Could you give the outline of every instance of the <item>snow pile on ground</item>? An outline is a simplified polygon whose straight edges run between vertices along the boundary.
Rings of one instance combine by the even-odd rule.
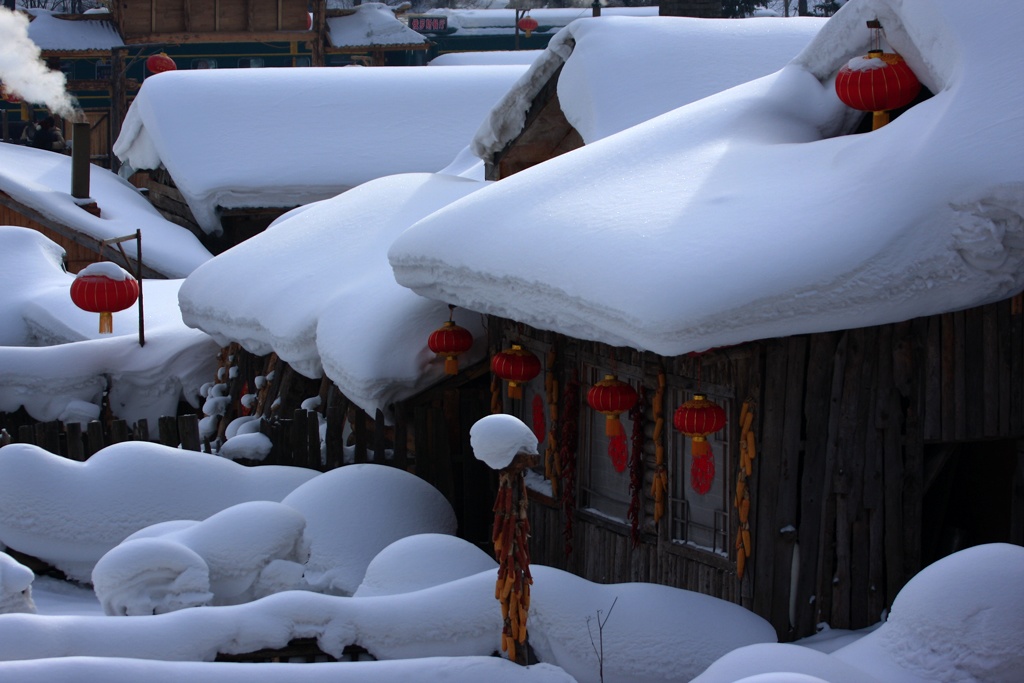
[[[524,667],[496,657],[479,656],[475,657],[434,657],[422,659],[381,662],[351,662],[318,665],[277,663],[267,666],[255,666],[251,664],[165,662],[87,658],[67,658],[25,662],[14,662],[1,666],[4,673],[20,683],[51,683],[58,680],[73,681],[77,683],[166,683],[282,683],[393,683],[397,681],[442,681],[452,683],[574,683],[574,679],[557,667],[541,663]]]
[[[211,661],[217,652],[240,653],[284,645],[294,638],[316,638],[321,650],[338,657],[346,645],[359,644],[380,660],[432,657],[470,657],[491,655],[499,646],[502,613],[493,593],[497,573],[494,569],[410,593],[352,598],[297,591],[277,594],[243,605],[184,610],[142,618],[68,617],[57,620],[27,615],[10,615],[0,619],[0,661],[82,656],[172,660]],[[535,566],[529,622],[530,640],[542,662],[563,668],[581,683],[597,683],[599,662],[587,632],[588,617],[592,623],[599,610],[608,617],[604,629],[604,679],[606,683],[687,681],[724,652],[744,645],[775,640],[775,633],[764,620],[731,603],[683,590],[649,584],[595,584],[553,568]],[[0,677],[8,674],[8,665],[0,664]]]
[[[470,430],[470,441],[475,457],[488,465],[491,469],[499,470],[508,466],[519,453],[538,455],[538,440],[533,430],[516,417],[504,414],[493,414],[485,417],[474,423]]]
[[[496,570],[498,565],[492,557],[478,547],[462,539],[449,535],[428,533],[410,536],[397,540],[380,551],[367,567],[364,578],[352,597],[369,597],[414,592],[486,571]]]
[[[270,501],[252,501],[233,506],[202,521],[175,525],[169,529],[165,523],[140,530],[105,554],[92,571],[92,582],[107,615],[147,615],[207,604],[224,605],[237,604],[280,591],[303,587],[302,574],[306,554],[301,542],[306,520],[290,506]]]
[[[1024,71],[1024,44],[1017,38],[1024,19],[1021,3],[1000,1],[998,11],[979,13],[958,0],[850,2],[827,22],[804,52],[777,73],[706,98],[505,178],[424,218],[396,239],[389,254],[397,281],[424,296],[565,335],[672,356],[764,338],[882,324],[976,306],[1010,297],[1024,288],[1024,170],[1018,150],[1024,148]],[[879,18],[889,46],[899,52],[933,95],[877,131],[847,136],[862,116],[839,101],[832,78],[850,59],[866,52],[872,39],[865,21]]]
[[[338,595],[351,595],[359,586],[371,561],[385,547],[403,537],[427,533],[455,534],[456,518],[450,503],[432,486],[413,474],[385,465],[357,464],[339,468],[323,474],[293,491],[281,501],[299,512],[306,518],[305,538],[310,552],[305,571],[305,579],[311,590]]]
[[[181,281],[144,280],[146,346],[138,346],[138,304],[114,315],[114,334],[99,334],[98,315],[81,310],[70,299],[70,288],[74,278],[62,268],[63,249],[36,231],[20,227],[0,226],[0,285],[4,294],[0,309],[4,325],[0,327],[0,412],[13,412],[23,406],[34,419],[87,422],[98,417],[104,392],[108,392],[109,405],[115,416],[133,422],[144,417],[154,424],[159,416],[176,414],[181,399],[196,404],[199,388],[215,372],[217,345],[209,336],[183,326],[176,299]]]
[[[35,577],[31,570],[18,562],[5,553],[0,552],[0,614],[17,613],[36,613],[36,608],[32,599],[32,590],[31,585]]]
[[[104,448],[84,463],[72,461],[31,445],[11,444],[0,449],[0,543],[45,561],[76,580],[89,583],[94,565],[103,555],[134,532],[156,523],[173,520],[202,520],[235,504],[255,500],[279,501],[319,473],[301,468],[278,466],[248,468],[214,456],[143,442],[125,442]]]
[[[1024,654],[1020,646],[1024,639],[1024,547],[1006,544],[989,544],[969,548],[937,561],[920,572],[896,595],[888,620],[877,629],[829,655],[797,645],[759,645],[735,650],[708,668],[694,683],[729,683],[750,676],[776,674],[817,676],[832,683],[911,683],[984,681],[988,683],[1010,683],[1019,680],[1024,664]]]
[[[385,254],[393,239],[411,223],[454,200],[483,187],[482,183],[448,175],[404,174],[371,181],[337,197],[310,206],[282,218],[267,231],[222,254],[195,271],[184,283],[178,296],[184,321],[225,343],[235,341],[257,356],[275,352],[301,374],[317,378],[325,371],[345,395],[371,415],[408,396],[445,377],[442,362],[425,345],[430,333],[449,318],[447,305],[420,297],[395,283]],[[482,318],[467,311],[455,310],[455,321],[471,331],[478,343],[460,359],[468,365],[484,356]],[[316,297],[281,297],[280,293],[307,288],[316,282]],[[247,285],[224,297],[225,288],[244,280]],[[280,268],[281,263],[302,264],[293,268]]]

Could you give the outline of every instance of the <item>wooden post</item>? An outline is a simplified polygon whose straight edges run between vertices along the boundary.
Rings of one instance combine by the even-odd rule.
[[[85,461],[85,454],[81,423],[77,422],[71,422],[66,425],[65,429],[66,433],[67,453],[67,457],[72,460],[81,461]]]
[[[158,438],[160,443],[166,446],[177,448],[180,443],[178,432],[177,418],[173,416],[163,416],[158,419]]]
[[[307,411],[300,408],[293,411],[293,418],[291,422],[291,442],[292,448],[287,456],[291,465],[301,467],[306,467],[309,460],[309,446],[307,437],[306,418]]]
[[[318,471],[323,471],[324,467],[321,458],[321,447],[320,432],[319,413],[315,411],[307,411],[305,423],[306,427],[306,437],[308,453],[307,466]]]
[[[111,444],[121,443],[128,440],[128,432],[127,423],[123,420],[112,420],[110,427],[110,438]]]
[[[194,451],[198,452],[201,451],[201,440],[200,440],[198,419],[195,414],[181,416],[177,418],[178,431],[182,449]]]
[[[344,405],[328,406],[326,414],[327,428],[325,437],[326,443],[326,460],[325,469],[329,470],[341,466],[344,461],[344,443],[343,438],[346,409]]]
[[[105,438],[103,428],[103,424],[97,420],[93,420],[87,426],[86,451],[86,458],[90,457],[105,447]]]

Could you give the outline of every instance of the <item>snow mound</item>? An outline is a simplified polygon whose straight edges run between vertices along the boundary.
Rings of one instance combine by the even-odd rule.
[[[835,652],[835,657],[863,668],[883,680],[1019,682],[1024,663],[1024,547],[998,543],[968,548],[940,560],[922,570],[895,597],[888,621],[877,630],[854,643]]]
[[[35,577],[31,570],[18,562],[5,553],[0,552],[0,614],[13,613],[35,613],[36,609],[32,599],[31,585]]]
[[[382,465],[356,464],[332,470],[297,488],[282,501],[304,515],[307,523],[305,532],[310,554],[306,567],[305,578],[313,590],[333,594],[350,595],[358,588],[372,559],[387,546],[403,537],[426,533],[455,534],[456,520],[453,509],[444,496],[425,481],[403,470]]]
[[[353,597],[367,597],[407,593],[446,583],[482,572],[495,570],[498,565],[492,557],[475,545],[457,537],[443,534],[420,534],[400,539],[384,548],[369,564],[362,582],[354,593]]]
[[[528,626],[531,644],[540,660],[556,664],[581,681],[597,681],[597,661],[591,638],[598,639],[597,620],[602,620],[604,650],[603,669],[605,681],[642,681],[649,683],[692,680],[718,658],[737,648],[757,643],[774,643],[777,637],[774,629],[767,621],[736,604],[695,592],[647,583],[596,584],[550,567],[532,566],[533,582]]]
[[[130,537],[102,557],[91,574],[95,591],[108,615],[154,614],[202,604],[238,604],[284,589],[301,587],[301,563],[306,559],[301,544],[305,520],[297,511],[283,504],[269,501],[251,501],[230,507],[200,522],[175,525],[158,523],[156,535],[145,529]],[[288,565],[296,565],[291,574],[299,578],[293,584],[282,584]],[[187,580],[201,574],[205,588]],[[265,572],[270,575],[269,591],[263,580]]]
[[[832,683],[882,683],[856,666],[839,660],[826,653],[799,645],[789,644],[754,644],[730,652],[713,663],[691,683],[732,683],[740,681],[757,681],[761,683],[806,683],[821,681]]]
[[[94,565],[103,555],[134,532],[155,523],[183,519],[202,520],[226,508],[252,500],[278,501],[319,473],[303,468],[276,466],[248,468],[214,456],[143,442],[125,442],[104,448],[84,463],[68,460],[31,445],[11,444],[0,449],[0,542],[19,551],[34,556],[58,568],[74,580],[89,582]]]
[[[507,467],[519,452],[534,455],[538,454],[538,441],[532,429],[516,417],[504,414],[488,415],[475,423],[470,430],[470,441],[475,457],[497,471]]]
[[[207,604],[214,597],[210,590],[209,571],[202,557],[182,544],[160,538],[143,538],[117,545],[97,562],[92,574],[94,589],[106,614],[110,616],[139,616],[166,613]]]

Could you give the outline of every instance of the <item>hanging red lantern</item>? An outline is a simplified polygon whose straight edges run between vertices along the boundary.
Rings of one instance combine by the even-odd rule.
[[[12,104],[19,104],[22,102],[22,98],[9,90],[0,83],[0,97],[6,102]]]
[[[703,496],[710,490],[714,479],[714,465],[712,449],[705,436],[714,433],[724,428],[726,421],[725,411],[722,407],[709,400],[702,394],[695,394],[692,399],[682,404],[676,411],[673,418],[675,428],[692,439],[691,452],[692,456],[691,471],[691,487]]]
[[[149,56],[146,61],[146,67],[152,74],[156,74],[168,71],[173,71],[177,69],[176,62],[165,53],[160,53]]]
[[[458,356],[472,348],[473,338],[470,332],[449,320],[431,334],[428,339],[428,348],[435,353],[445,357],[445,372],[449,375],[456,375],[458,371]]]
[[[537,29],[539,25],[537,21],[526,13],[518,22],[517,25],[520,30],[524,31],[526,39],[530,37],[532,32]]]
[[[72,283],[70,293],[73,302],[81,309],[100,314],[99,333],[112,333],[113,327],[112,313],[130,308],[139,298],[139,284],[129,273],[112,263],[91,264],[82,270]]]
[[[630,384],[617,379],[613,374],[608,374],[600,381],[594,384],[587,394],[587,401],[591,408],[606,416],[605,432],[607,436],[614,437],[624,434],[619,415],[630,410],[636,403],[639,396]]]
[[[539,374],[541,370],[541,362],[534,354],[517,344],[513,344],[510,348],[496,354],[491,359],[491,370],[500,378],[509,382],[508,389],[508,397],[515,399],[522,399],[522,384],[528,382]]]
[[[867,55],[850,60],[837,74],[835,85],[836,92],[841,101],[854,109],[873,112],[873,131],[887,124],[889,120],[889,111],[906,106],[916,98],[921,88],[919,80],[900,55],[884,52],[881,48],[882,26],[878,20],[871,20],[866,23],[872,34],[872,48]]]

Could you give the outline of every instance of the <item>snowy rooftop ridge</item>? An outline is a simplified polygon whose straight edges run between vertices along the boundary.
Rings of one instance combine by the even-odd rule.
[[[355,6],[353,14],[337,17],[328,17],[329,37],[332,45],[337,48],[412,45],[425,45],[430,42],[426,37],[414,31],[396,17],[392,8],[380,2],[370,2]]]
[[[768,74],[782,67],[805,47],[826,22],[816,18],[720,20],[712,21],[694,18],[626,15],[575,20],[554,36],[540,56],[494,108],[475,134],[471,147],[476,156],[487,161],[521,133],[528,109],[547,81],[561,68],[557,89],[560,104],[566,116],[588,144],[666,112],[725,89]]]
[[[134,170],[166,167],[204,231],[215,234],[221,231],[217,208],[292,207],[331,197],[372,179],[398,173],[439,171],[462,149],[481,119],[526,67],[520,66],[478,66],[455,69],[423,69],[408,67],[201,70],[169,72],[147,79],[127,114],[113,152]],[[182,111],[202,112],[194,116],[179,116]]]
[[[1013,65],[1024,61],[1024,47],[1016,37],[1024,27],[1024,7],[1002,0],[996,13],[975,14],[955,0],[852,0],[832,17],[810,45],[781,71],[683,107],[499,181],[423,219],[396,239],[388,253],[398,281],[421,295],[575,337],[672,355],[764,338],[882,324],[981,305],[1011,296],[1024,288],[1024,170],[1016,150],[1024,148],[1024,76]],[[866,20],[881,18],[888,44],[900,52],[934,95],[875,132],[847,136],[861,116],[838,101],[831,79],[840,66],[871,44]]]

